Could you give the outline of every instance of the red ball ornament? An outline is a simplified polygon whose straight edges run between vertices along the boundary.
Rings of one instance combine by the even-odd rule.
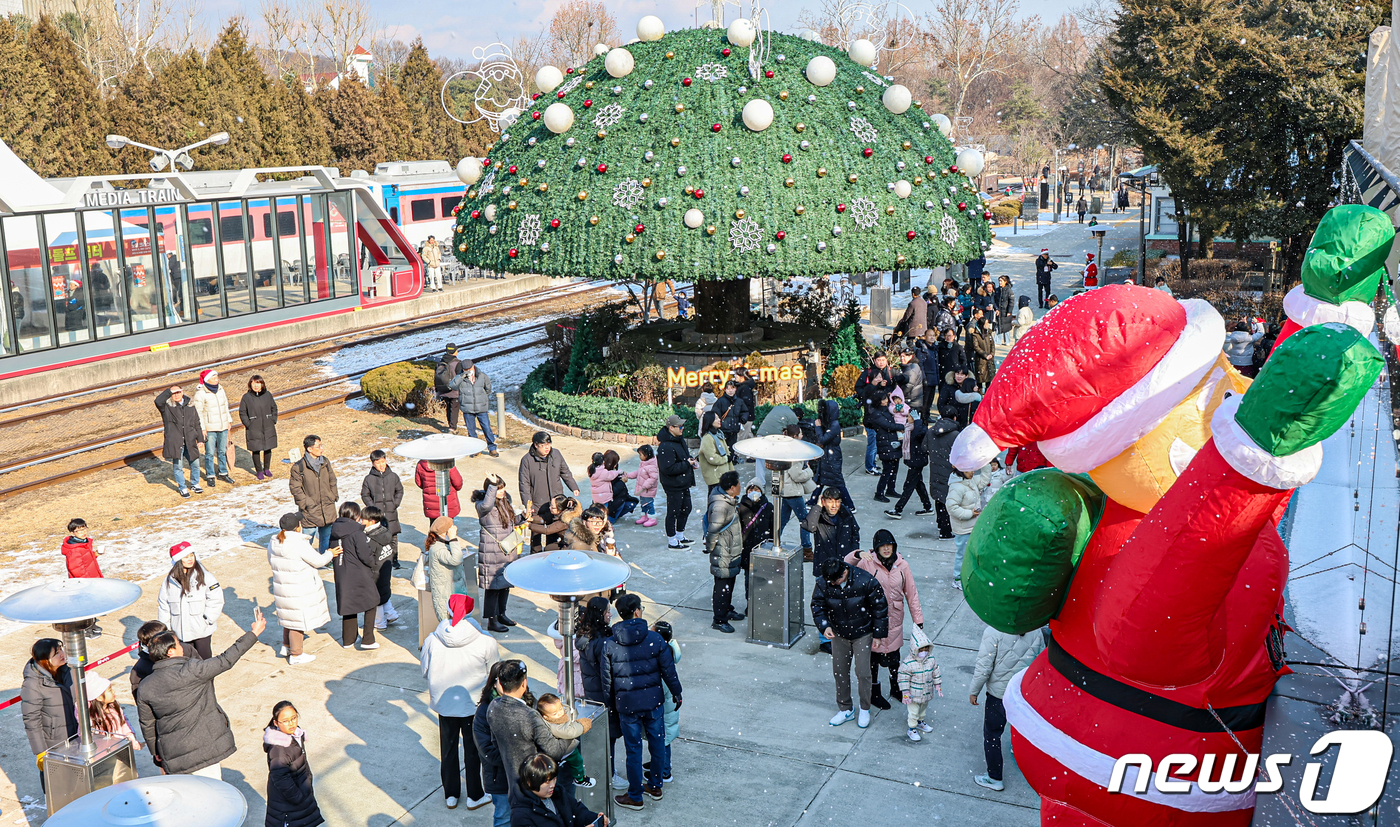
[[[786,231],[780,230],[776,232],[775,236],[778,241],[783,241],[786,237]]]
[[[907,240],[912,241],[917,237],[916,231],[911,230],[906,232],[906,236]]]
[[[765,73],[765,77],[770,79],[775,76],[774,70],[766,70]]]
[[[726,57],[730,56],[731,52],[729,48],[726,47],[722,49],[721,54]]]
[[[789,165],[792,161],[793,157],[791,154],[784,154],[782,157],[782,162]]]
[[[515,248],[511,248],[508,252],[509,257],[514,258],[518,257],[518,250]]]
[[[714,123],[711,128],[713,133],[719,133],[723,126],[719,123]]]
[[[949,171],[949,172],[953,174],[957,174],[958,173],[958,169],[956,165],[952,166],[950,166]]]
[[[843,213],[847,210],[846,204],[842,203],[838,203],[836,206],[836,210],[838,213]]]
[[[541,93],[537,93],[532,94],[532,101],[537,100],[541,97]]]
[[[571,67],[566,69],[566,74],[573,74],[575,70],[573,70],[575,69]]]
[[[565,92],[560,90],[557,94],[557,99],[561,99],[565,96]]]
[[[532,120],[539,120],[542,114],[538,111],[531,112]]]
[[[990,212],[984,212],[982,217],[986,220],[991,220],[993,216]]]
[[[511,175],[516,174],[518,169],[516,165],[512,165],[507,169]]]
[[[475,209],[471,211],[470,216],[474,220],[480,218],[480,210],[475,210]]]
[[[641,234],[646,230],[643,224],[640,223],[634,226],[634,232],[637,234]]]
[[[587,108],[591,107],[592,103],[593,103],[591,99],[586,99],[583,104],[584,107]]]
[[[873,156],[873,148],[867,147],[862,150],[862,153],[865,158],[869,158]]]
[[[925,165],[932,165],[934,162],[934,157],[930,155],[924,157]]]
[[[550,221],[550,227],[556,229],[560,227],[561,223],[559,219],[555,218]]]
[[[960,202],[958,205],[959,211],[966,211],[968,205],[964,202]]]
[[[682,85],[685,87],[690,87],[692,84],[692,78],[687,77],[682,80]]]
[[[699,199],[703,198],[704,194],[703,189],[697,189],[693,193],[694,198]]]
[[[606,172],[608,168],[607,164],[603,163],[597,164],[597,172],[601,174]]]

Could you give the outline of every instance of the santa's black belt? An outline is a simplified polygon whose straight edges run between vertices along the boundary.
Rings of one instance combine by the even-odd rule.
[[[1247,730],[1260,727],[1264,724],[1265,703],[1218,708],[1213,715],[1210,710],[1197,708],[1156,695],[1097,672],[1074,658],[1051,638],[1047,646],[1048,661],[1064,678],[1089,695],[1119,708],[1177,728],[1199,733],[1223,733],[1222,723],[1231,730]]]

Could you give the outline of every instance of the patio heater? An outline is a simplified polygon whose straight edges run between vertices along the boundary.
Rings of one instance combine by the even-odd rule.
[[[803,563],[800,546],[787,550],[782,549],[780,538],[780,495],[774,508],[773,540],[760,545],[751,553],[748,585],[748,631],[746,642],[788,649],[804,636],[804,592]],[[765,467],[774,474],[774,489],[780,493],[784,474],[794,463],[819,459],[824,452],[819,446],[784,435],[772,435],[739,441],[733,446],[735,452],[765,462]]]
[[[1100,284],[1104,285],[1108,284],[1107,278],[1106,265],[1103,259],[1103,245],[1107,230],[1104,228],[1097,228],[1090,231],[1097,242],[1097,252],[1096,261],[1098,262],[1100,274]]]
[[[612,776],[610,741],[608,737],[607,708],[601,704],[576,698],[574,692],[574,676],[577,666],[574,644],[574,619],[579,598],[608,592],[626,582],[630,574],[630,566],[618,558],[595,552],[565,550],[544,554],[527,555],[507,565],[503,574],[512,586],[527,591],[550,595],[557,605],[565,666],[564,702],[578,712],[579,719],[590,718],[594,725],[580,740],[580,750],[586,765],[598,782],[592,789],[575,789],[576,796],[593,811],[607,815],[609,823],[613,823],[613,804],[609,781]]]
[[[47,827],[226,827],[242,827],[247,815],[247,802],[234,786],[222,781],[191,775],[164,775],[124,782],[83,796],[46,822]]]
[[[93,732],[85,683],[85,668],[88,662],[85,632],[96,623],[96,618],[122,609],[136,602],[141,596],[140,585],[123,580],[104,578],[71,578],[21,590],[0,602],[0,617],[23,624],[50,624],[61,634],[73,679],[73,690],[79,726],[78,735],[46,751],[43,770],[47,796],[47,813],[51,816],[62,807],[92,792],[135,777],[134,754],[126,738]]]
[[[405,443],[395,449],[395,453],[406,458],[427,462],[435,475],[435,492],[438,498],[440,515],[448,516],[448,496],[451,490],[450,475],[458,459],[484,452],[488,445],[481,439],[451,434],[431,434]],[[419,648],[436,627],[438,620],[432,606],[431,593],[424,589],[418,589],[418,616]],[[472,616],[479,620],[481,611],[476,573],[477,569],[477,553],[469,550],[464,552],[462,571],[472,573],[465,585],[467,595],[471,597],[474,605]]]

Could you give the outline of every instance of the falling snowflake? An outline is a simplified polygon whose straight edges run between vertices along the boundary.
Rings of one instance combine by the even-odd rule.
[[[861,74],[872,82],[884,87],[889,85],[881,76],[868,71],[862,71]]]
[[[479,189],[479,193],[483,195],[494,191],[495,169],[490,169],[481,181]]]
[[[528,214],[524,216],[519,228],[519,242],[521,246],[532,246],[536,244],[541,234],[542,230],[540,218],[538,214]]]
[[[943,241],[951,246],[956,244],[961,236],[955,219],[950,215],[944,215],[939,223],[940,234]]]
[[[640,182],[636,179],[626,178],[616,185],[613,192],[612,203],[617,206],[629,209],[640,203],[644,195],[644,191]]]
[[[576,74],[574,77],[555,90],[557,96],[561,98],[576,87],[582,82],[583,78],[581,74]]]
[[[864,117],[852,116],[850,122],[850,128],[854,135],[863,142],[872,143],[876,141],[878,136],[878,132]]]
[[[697,78],[713,83],[728,76],[727,68],[721,64],[717,63],[707,63],[696,68],[694,73]]]
[[[732,221],[729,236],[733,249],[737,251],[757,251],[761,245],[761,231],[755,220],[745,218],[740,220]]]
[[[853,201],[850,208],[854,222],[863,229],[869,229],[875,226],[878,220],[878,211],[874,202],[869,198],[862,196]]]
[[[594,125],[600,128],[605,128],[613,125],[619,122],[626,110],[618,104],[609,104],[601,109],[597,114],[593,120]]]

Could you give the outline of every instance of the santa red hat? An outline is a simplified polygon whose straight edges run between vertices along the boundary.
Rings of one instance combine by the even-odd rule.
[[[205,383],[208,375],[215,371],[212,369],[207,369],[200,372],[199,375],[199,379],[201,383]]]
[[[1065,300],[1017,342],[997,372],[970,425],[957,437],[950,460],[961,471],[982,468],[1003,449],[1035,443],[1054,465],[1069,472],[1086,472],[1112,459],[1158,425],[1202,379],[1218,357],[1225,335],[1224,319],[1206,301],[1178,301],[1161,291],[1130,285],[1111,285]]]
[[[184,541],[171,546],[169,552],[172,565],[185,557],[194,554],[195,550],[191,543]]]

